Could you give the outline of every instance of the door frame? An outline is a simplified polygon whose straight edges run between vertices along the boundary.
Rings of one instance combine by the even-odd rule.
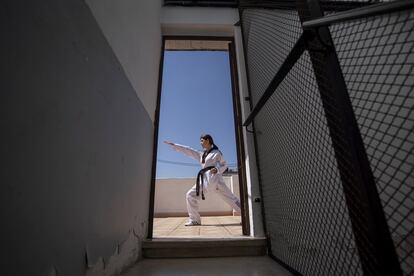
[[[234,37],[197,36],[162,36],[162,43],[159,69],[158,86],[157,99],[154,120],[154,133],[152,166],[149,209],[148,222],[148,232],[147,239],[153,239],[153,229],[155,194],[156,169],[158,146],[159,118],[160,116],[160,107],[162,92],[163,68],[164,62],[165,42],[168,40],[196,40],[219,41],[228,41],[229,45],[228,49],[229,55],[229,62],[231,78],[231,84],[234,120],[237,158],[240,196],[242,228],[243,235],[250,235],[250,224],[249,216],[247,182],[245,160],[245,155],[243,135],[242,116],[241,104],[240,99],[238,71],[235,48],[235,42]]]

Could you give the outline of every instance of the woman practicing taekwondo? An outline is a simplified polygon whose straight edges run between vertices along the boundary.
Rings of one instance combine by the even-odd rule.
[[[225,184],[222,174],[227,168],[226,162],[223,157],[222,153],[214,143],[213,138],[207,134],[200,137],[200,143],[204,150],[205,151],[198,151],[189,147],[173,143],[169,141],[163,141],[175,150],[195,159],[200,162],[202,169],[198,172],[196,184],[187,192],[186,196],[187,208],[189,217],[189,221],[184,225],[191,226],[201,225],[201,218],[198,210],[199,208],[198,201],[201,197],[204,201],[207,192],[213,191],[220,195],[222,199],[238,212],[240,212],[240,201]]]

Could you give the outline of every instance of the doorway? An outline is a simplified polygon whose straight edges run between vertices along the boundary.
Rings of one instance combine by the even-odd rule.
[[[159,79],[159,89],[155,123],[155,137],[148,238],[167,237],[212,237],[248,235],[247,195],[244,162],[244,157],[237,74],[237,69],[235,59],[234,42],[232,38],[192,37],[164,37]],[[228,169],[223,174],[223,179],[230,190],[241,200],[241,212],[236,212],[215,193],[208,193],[205,200],[199,200],[202,226],[184,227],[188,217],[186,205],[185,194],[195,183],[195,178],[201,166],[198,162],[176,152],[162,142],[166,140],[201,150],[199,139],[202,132],[211,134],[227,162]]]

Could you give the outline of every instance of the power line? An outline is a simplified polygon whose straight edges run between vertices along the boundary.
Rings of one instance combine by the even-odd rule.
[[[192,167],[197,167],[201,166],[199,164],[183,162],[171,161],[169,160],[157,159],[158,162],[170,164],[175,165],[187,166]],[[227,166],[230,167],[235,167],[238,165],[235,163],[228,163]]]
[[[181,162],[171,161],[167,160],[157,159],[158,162],[171,164],[176,165],[189,166],[194,167],[198,167],[201,165],[190,163]]]

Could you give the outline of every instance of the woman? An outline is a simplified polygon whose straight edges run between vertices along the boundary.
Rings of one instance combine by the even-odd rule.
[[[234,209],[240,213],[240,203],[238,199],[225,184],[222,174],[227,168],[226,162],[217,146],[214,143],[213,139],[210,135],[206,134],[200,136],[200,143],[204,150],[203,152],[198,151],[191,148],[190,147],[177,144],[167,141],[163,142],[169,145],[175,150],[195,159],[200,162],[202,168],[197,175],[197,183],[186,193],[187,208],[189,216],[189,221],[184,225],[189,226],[201,225],[201,219],[198,210],[198,202],[200,195],[204,201],[204,194],[209,191],[213,191],[219,194],[225,202],[229,204]]]

